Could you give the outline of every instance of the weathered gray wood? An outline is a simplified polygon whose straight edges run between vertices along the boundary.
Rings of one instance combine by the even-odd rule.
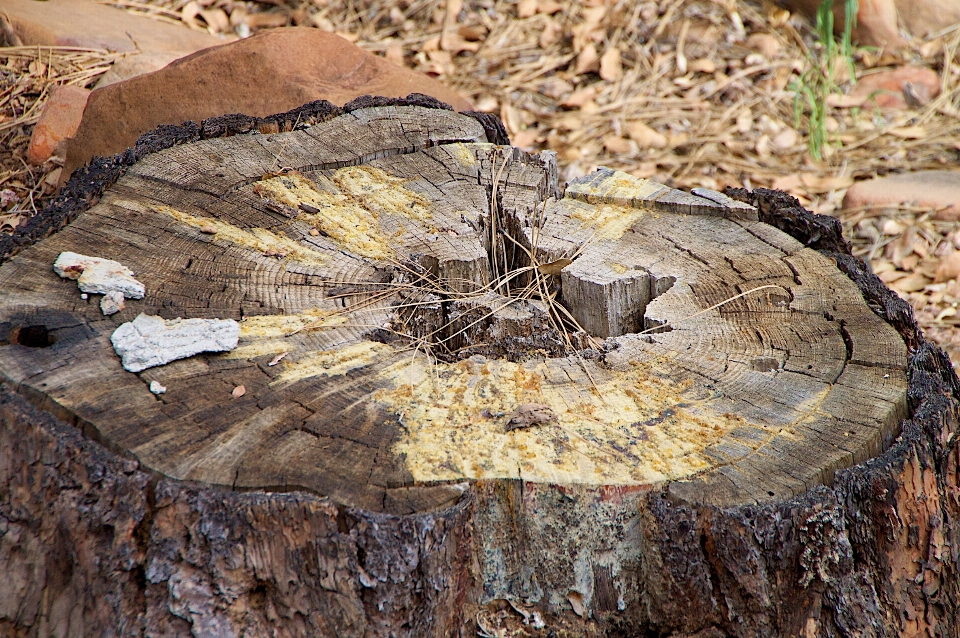
[[[18,477],[42,447],[51,458],[66,454],[66,431],[22,403],[21,396],[135,464],[110,461],[107,473],[127,472],[138,504],[120,544],[146,572],[146,585],[120,578],[110,597],[145,596],[131,633],[202,631],[214,622],[237,634],[277,625],[290,635],[466,635],[505,598],[549,618],[548,631],[695,631],[713,626],[735,635],[781,635],[799,627],[794,616],[737,625],[723,612],[708,564],[735,565],[735,512],[802,510],[796,525],[859,464],[885,452],[917,405],[907,405],[910,362],[904,329],[877,315],[864,299],[865,284],[837,269],[837,261],[758,220],[765,210],[710,191],[685,193],[605,169],[559,190],[554,159],[490,144],[479,121],[444,110],[402,103],[357,109],[289,133],[206,139],[146,155],[103,193],[99,201],[62,231],[22,251],[0,268],[0,374],[13,393],[3,425],[11,447],[2,467],[8,486],[29,484]],[[142,313],[172,317],[238,319],[241,345],[230,353],[200,355],[134,374],[123,370],[108,340],[114,328]],[[116,260],[135,271],[147,294],[110,318],[51,268],[64,250]],[[75,506],[68,500],[48,517],[32,492],[32,509],[17,513],[14,487],[0,493],[0,515],[20,526],[51,526]],[[75,463],[57,467],[46,490],[78,480],[94,496],[83,476],[103,452],[84,442]],[[808,605],[836,605],[797,581],[795,567],[764,567],[785,600],[801,589]],[[106,607],[78,594],[61,604],[92,609],[82,627],[101,626],[128,604]],[[48,610],[23,621],[3,607],[0,621],[19,632],[42,632],[39,616],[64,614],[34,601],[29,608]],[[260,560],[228,553],[228,545],[255,555],[271,535],[295,538]],[[15,582],[7,590],[19,603],[60,593]],[[111,567],[77,570],[76,588],[105,578]],[[325,558],[316,566],[296,552],[316,539]],[[59,560],[35,545],[47,574]],[[213,521],[223,525],[230,543],[214,542]],[[775,548],[765,548],[762,560],[789,560]],[[22,427],[35,448],[13,443]],[[686,619],[673,600],[686,600],[692,610]],[[823,530],[817,542],[846,542]],[[337,595],[310,593],[308,580]],[[876,602],[891,610],[903,600]],[[685,519],[700,532],[682,532]],[[151,394],[153,380],[168,390]]]

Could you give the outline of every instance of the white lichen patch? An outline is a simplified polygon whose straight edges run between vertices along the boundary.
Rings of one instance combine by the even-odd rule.
[[[341,348],[310,353],[292,361],[285,359],[280,363],[285,367],[273,383],[293,383],[310,377],[343,375],[353,370],[368,366],[382,358],[393,355],[394,351],[389,345],[368,341],[361,341]]]
[[[570,381],[556,361],[528,365],[499,361],[479,363],[472,360],[430,366],[409,360],[392,365],[379,375],[391,385],[374,396],[397,414],[404,433],[394,449],[418,481],[500,478],[511,478],[554,483],[604,484],[644,484],[680,478],[712,466],[703,450],[742,423],[737,417],[712,413],[708,406],[681,397],[684,387],[636,369],[615,374],[593,369],[597,384]],[[520,407],[531,404],[549,408],[555,420],[541,419],[528,427],[508,427]]]
[[[347,321],[347,315],[316,309],[299,314],[289,315],[265,315],[246,317],[240,321],[239,344],[237,348],[223,355],[224,358],[235,359],[250,359],[262,356],[279,354],[290,351],[293,347],[289,337],[306,330],[317,330],[342,325]]]
[[[236,321],[229,319],[184,319],[165,320],[161,317],[140,314],[131,322],[122,323],[111,335],[111,342],[125,369],[131,372],[137,372],[204,352],[219,352],[231,350],[237,346],[240,328]]]
[[[127,298],[142,299],[145,293],[145,286],[135,279],[133,271],[116,261],[66,251],[59,254],[52,268],[61,277],[76,280],[79,288],[83,293],[106,294],[116,292]]]
[[[212,235],[215,240],[223,240],[238,246],[273,256],[281,256],[288,260],[314,266],[325,266],[328,262],[327,256],[295,241],[262,228],[243,229],[215,218],[197,217],[170,207],[161,205],[153,207],[153,210],[169,215],[179,222],[197,229],[206,234]]]
[[[394,254],[390,241],[381,224],[381,217],[385,215],[397,216],[421,223],[431,219],[430,204],[425,197],[405,187],[406,180],[392,176],[379,169],[365,166],[339,168],[331,177],[331,183],[337,188],[335,192],[320,189],[304,175],[294,172],[269,177],[254,184],[254,189],[260,196],[302,211],[297,218],[313,225],[347,251],[360,256],[381,260],[393,258]]]

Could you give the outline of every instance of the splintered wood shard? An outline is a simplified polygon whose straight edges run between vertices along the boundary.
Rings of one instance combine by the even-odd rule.
[[[193,616],[239,635],[303,620],[290,635],[460,635],[479,604],[501,599],[525,601],[579,622],[569,635],[587,635],[611,617],[629,635],[691,634],[725,617],[731,598],[719,599],[721,589],[761,591],[746,605],[767,611],[769,586],[827,606],[853,595],[829,589],[842,580],[863,593],[858,576],[800,590],[794,567],[808,558],[783,558],[780,548],[844,505],[834,476],[887,450],[908,414],[909,353],[902,334],[870,307],[856,263],[826,256],[758,219],[757,208],[706,189],[684,192],[605,168],[560,188],[555,157],[488,143],[490,116],[456,114],[422,95],[403,101],[369,97],[341,110],[321,102],[303,108],[317,117],[282,119],[286,132],[200,139],[185,128],[161,151],[143,153],[74,221],[0,265],[0,377],[7,387],[148,470],[150,511],[104,537],[139,543],[114,564],[169,550],[171,557],[132,598],[143,618],[167,618],[181,581],[219,602]],[[107,254],[136,271],[143,284],[110,316],[71,293],[53,270],[82,279],[107,266],[82,254]],[[658,625],[649,614],[703,591],[705,625]],[[885,477],[858,489],[868,495],[886,522],[896,481]],[[43,460],[27,445],[23,467],[65,472],[79,461]],[[713,567],[751,555],[747,585],[726,583],[735,567]],[[939,480],[918,464],[906,483],[923,489]],[[708,539],[706,528],[726,512],[736,523]],[[872,306],[906,318],[910,311],[873,296]],[[816,488],[821,509],[794,509]],[[791,224],[821,223],[792,207]],[[180,615],[156,626],[189,631]],[[751,526],[776,520],[761,541]],[[917,377],[933,378],[934,354]],[[927,455],[931,442],[901,446]],[[30,417],[31,428],[53,421]]]

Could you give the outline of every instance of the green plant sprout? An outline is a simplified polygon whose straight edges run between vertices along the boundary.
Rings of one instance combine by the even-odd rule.
[[[840,92],[834,76],[838,60],[842,58],[849,68],[851,77],[855,77],[851,35],[856,23],[858,8],[858,0],[844,0],[845,17],[843,31],[839,44],[834,37],[834,23],[833,0],[823,0],[817,10],[816,30],[821,46],[808,52],[807,66],[800,78],[790,85],[794,93],[794,109],[795,127],[799,128],[805,115],[807,115],[808,147],[813,158],[819,161],[823,156],[823,149],[827,143],[826,119],[828,114],[827,96]]]

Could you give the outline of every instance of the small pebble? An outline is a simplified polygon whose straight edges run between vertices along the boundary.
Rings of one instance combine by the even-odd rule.
[[[792,128],[786,128],[772,138],[772,142],[775,147],[782,150],[789,150],[796,146],[798,139],[797,133]]]
[[[167,388],[155,380],[150,382],[149,387],[150,392],[156,395],[162,394],[166,392]]]
[[[311,229],[310,229],[309,233],[310,235],[315,237],[320,235],[320,232],[315,228]]]
[[[217,232],[215,227],[211,225],[205,225],[200,227],[200,232],[206,234],[216,234],[216,231]]]
[[[82,293],[80,297],[83,300],[88,300],[89,296],[87,293]]]

